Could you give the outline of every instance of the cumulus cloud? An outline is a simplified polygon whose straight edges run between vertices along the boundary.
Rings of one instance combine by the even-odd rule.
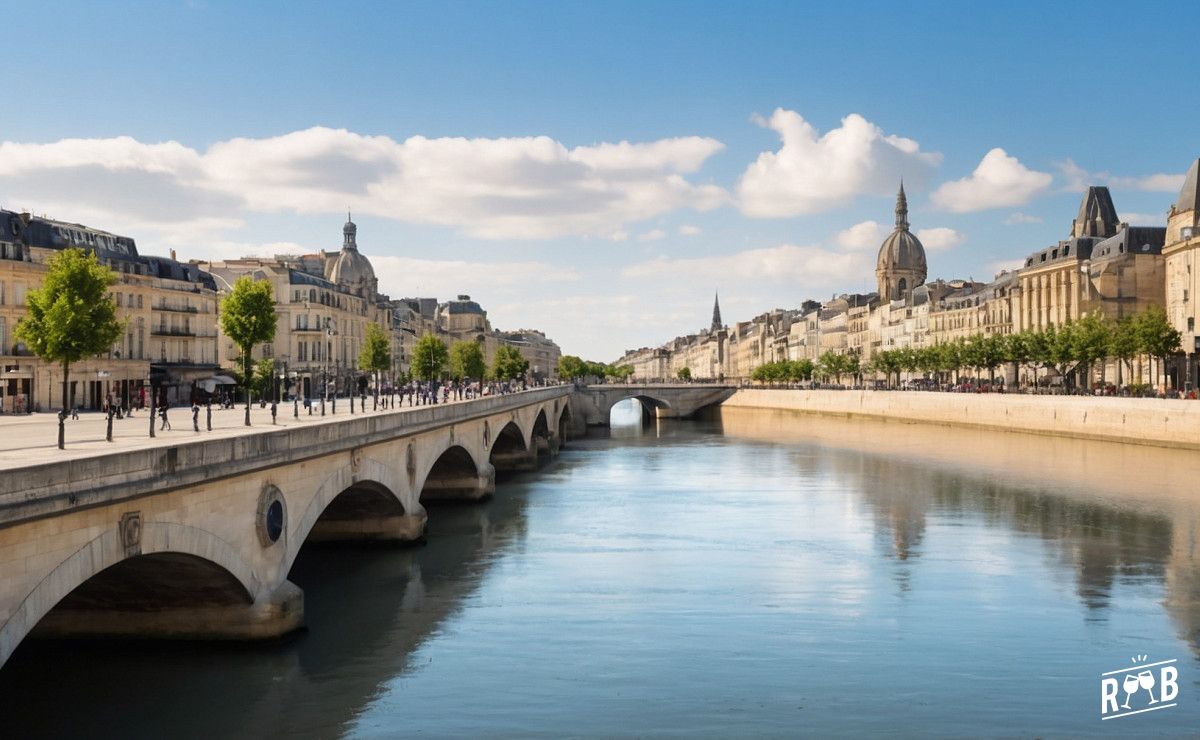
[[[637,143],[605,143],[569,148],[548,136],[486,139],[366,136],[345,130],[318,127],[267,138],[238,138],[217,142],[202,152],[175,142],[143,143],[127,136],[108,139],[66,139],[47,144],[0,142],[0,198],[70,217],[192,234],[215,221],[236,228],[247,212],[335,213],[349,205],[356,211],[408,222],[448,226],[470,236],[492,239],[535,239],[569,235],[612,237],[628,225],[683,208],[707,210],[730,201],[724,188],[686,179],[724,146],[714,139],[692,136]]]
[[[1004,220],[1005,225],[1034,224],[1038,224],[1043,223],[1043,219],[1039,217],[1031,215],[1018,211],[1013,213]]]
[[[955,212],[970,212],[1008,206],[1022,205],[1049,187],[1053,178],[1050,174],[1027,169],[1018,159],[1009,155],[1001,148],[993,148],[984,157],[970,176],[955,181],[944,183],[932,193],[931,200],[936,207]]]
[[[1014,259],[1012,260],[1003,260],[990,262],[985,265],[985,269],[989,271],[994,275],[998,275],[1003,272],[1010,272],[1015,271],[1024,267],[1024,259]]]
[[[810,245],[805,246],[785,244],[774,247],[753,249],[726,255],[691,258],[661,258],[629,265],[621,272],[625,278],[652,279],[668,279],[685,284],[694,284],[699,281],[705,284],[724,285],[738,282],[751,289],[753,282],[785,283],[798,286],[822,286],[860,278],[871,271],[870,260],[861,254],[837,252]]]
[[[835,240],[839,245],[848,249],[864,249],[879,248],[884,238],[891,231],[875,220],[867,220],[859,223],[837,233]]]
[[[534,261],[486,262],[459,260],[435,260],[383,255],[368,255],[381,286],[407,286],[406,289],[426,296],[450,296],[462,293],[478,293],[483,290],[492,291],[514,288],[526,291],[531,282],[541,285],[556,283],[571,283],[581,280],[581,275],[575,268]]]
[[[679,234],[685,236],[694,236],[699,235],[704,232],[700,227],[689,224],[684,224],[679,227]]]
[[[918,229],[915,234],[927,251],[947,251],[962,244],[965,240],[965,235],[954,229],[946,227],[932,227],[934,228]]]
[[[877,126],[858,114],[851,114],[842,119],[841,126],[821,134],[795,111],[776,109],[769,119],[756,118],[755,122],[778,133],[783,145],[776,151],[762,153],[743,173],[737,187],[739,205],[746,215],[763,218],[786,217],[829,210],[847,204],[860,194],[891,194],[901,178],[918,185],[925,181],[941,162],[941,154],[921,151],[918,143],[912,139],[886,134]]]
[[[667,235],[663,229],[656,228],[641,234],[637,237],[639,241],[656,241],[664,239]]]
[[[1090,171],[1078,166],[1071,158],[1055,164],[1065,182],[1063,189],[1070,192],[1081,192],[1091,185],[1106,185],[1115,189],[1155,192],[1176,193],[1181,189],[1185,178],[1184,174],[1157,173],[1143,176],[1118,176],[1105,171]]]

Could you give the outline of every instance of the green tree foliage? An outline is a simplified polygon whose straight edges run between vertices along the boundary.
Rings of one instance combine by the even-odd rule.
[[[359,367],[374,375],[374,389],[373,408],[378,408],[379,380],[379,373],[387,371],[391,366],[392,357],[390,340],[386,332],[378,324],[370,323],[367,327],[364,343],[358,359]]]
[[[253,370],[250,385],[261,398],[273,397],[275,378],[275,362],[271,359],[262,359],[252,363]]]
[[[512,380],[523,377],[528,369],[529,363],[520,353],[517,348],[507,345],[501,345],[497,349],[493,362],[492,377],[500,381]]]
[[[242,372],[246,389],[245,425],[250,427],[250,412],[251,380],[250,363],[253,347],[257,344],[272,341],[276,332],[276,316],[272,286],[267,280],[255,281],[247,275],[237,280],[230,293],[221,299],[219,313],[219,320],[222,332],[239,348],[242,358]]]
[[[557,370],[559,377],[565,379],[571,379],[582,378],[586,373],[586,362],[577,356],[569,355],[562,355],[559,360]]]
[[[414,348],[411,366],[411,371],[414,378],[423,381],[431,381],[440,379],[447,365],[449,357],[447,347],[442,340],[431,334],[425,334],[417,342]]]
[[[482,348],[479,342],[470,340],[462,340],[454,343],[450,348],[450,365],[451,375],[459,381],[482,380],[486,373],[486,364]]]
[[[678,379],[685,381],[690,381],[692,378],[692,373],[689,367],[684,367],[679,369],[677,373]]]
[[[15,333],[39,358],[62,365],[63,375],[62,408],[65,413],[71,404],[68,395],[70,366],[75,362],[110,351],[123,332],[125,324],[116,318],[116,306],[107,291],[117,280],[115,273],[106,266],[100,264],[95,255],[78,249],[66,249],[52,256],[48,262],[48,269],[40,286],[27,294],[27,312],[16,327]],[[58,447],[62,449],[65,445],[63,424],[59,425]]]

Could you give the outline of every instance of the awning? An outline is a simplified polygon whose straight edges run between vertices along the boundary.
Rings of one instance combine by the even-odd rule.
[[[197,381],[197,385],[207,393],[212,393],[216,390],[217,386],[224,385],[236,385],[236,381],[232,377],[224,375],[218,375],[203,379]]]

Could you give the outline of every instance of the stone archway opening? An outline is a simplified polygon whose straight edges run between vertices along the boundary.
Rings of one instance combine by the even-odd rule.
[[[638,395],[626,398],[614,404],[611,408],[609,414],[609,425],[610,433],[614,436],[640,436],[644,429],[654,427],[656,422],[658,409],[670,408],[666,403],[645,395]]]
[[[29,633],[34,638],[125,637],[148,637],[178,639],[217,639],[229,637],[229,622],[254,602],[252,596],[235,576],[220,565],[193,555],[176,552],[159,552],[130,557],[102,570],[75,588],[47,613]]]
[[[500,431],[492,443],[489,457],[489,461],[495,469],[498,476],[536,469],[537,459],[536,453],[531,451],[525,442],[524,437],[518,425],[510,420]]]
[[[535,419],[532,429],[531,440],[532,447],[535,451],[539,463],[543,462],[550,457],[552,453],[551,446],[551,434],[545,411],[545,409],[540,409]]]
[[[383,484],[373,481],[359,481],[343,491],[332,500],[318,518],[309,533],[305,543],[314,542],[408,542],[419,540],[424,530],[424,515],[410,515],[395,494]]]
[[[420,494],[420,502],[424,505],[448,502],[477,501],[491,496],[495,490],[495,472],[491,464],[487,464],[481,472],[470,454],[464,447],[453,445],[442,452],[435,462],[426,478]]]
[[[570,424],[572,420],[569,406],[564,403],[562,410],[559,415],[557,427],[558,435],[560,441],[560,445],[565,445],[567,441]]]

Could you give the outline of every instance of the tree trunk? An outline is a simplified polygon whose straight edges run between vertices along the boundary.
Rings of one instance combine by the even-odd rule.
[[[69,361],[63,360],[63,376],[62,405],[59,417],[58,436],[57,445],[59,449],[65,449],[65,417],[68,412],[69,380]]]
[[[245,426],[251,426],[250,415],[251,391],[251,377],[249,371],[249,351],[245,349],[243,353],[244,379],[244,383],[246,396],[245,403],[245,417],[244,422]]]

